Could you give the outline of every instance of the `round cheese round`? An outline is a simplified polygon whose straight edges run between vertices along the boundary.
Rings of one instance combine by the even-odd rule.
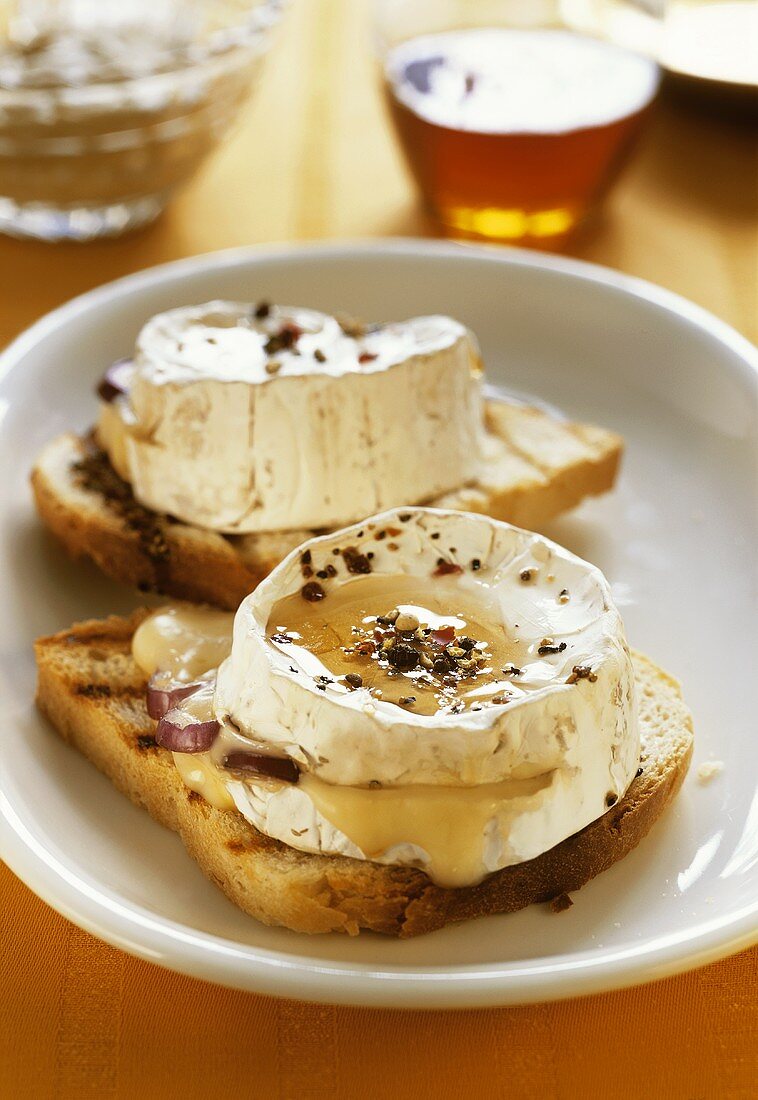
[[[450,317],[432,316],[370,327],[345,322],[315,310],[217,301],[171,310],[153,317],[140,332],[126,391],[102,403],[97,433],[113,464],[142,504],[200,527],[231,533],[337,526],[393,505],[422,502],[473,481],[480,467],[484,436],[479,352],[471,332]]]
[[[261,831],[303,850],[421,866],[442,885],[469,885],[502,866],[533,858],[599,817],[625,793],[638,765],[639,741],[632,666],[621,620],[604,577],[597,569],[543,537],[479,515],[418,508],[398,509],[307,543],[283,561],[243,603],[236,615],[232,652],[219,671],[213,708],[224,737],[291,758],[301,770],[296,785],[229,773],[228,788],[238,809]]]

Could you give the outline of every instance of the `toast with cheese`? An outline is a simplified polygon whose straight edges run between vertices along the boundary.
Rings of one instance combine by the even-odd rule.
[[[108,576],[141,589],[233,610],[285,555],[314,533],[302,530],[226,536],[157,514],[139,504],[92,437],[82,438],[68,433],[52,441],[42,452],[31,476],[39,516],[73,557],[90,557]],[[485,471],[477,482],[431,502],[435,506],[485,513],[529,529],[538,529],[554,516],[579,504],[585,497],[602,493],[613,487],[622,453],[622,440],[617,434],[594,426],[565,421],[536,408],[507,400],[487,403],[488,449]]]
[[[132,634],[148,612],[139,610],[130,617],[84,622],[35,643],[38,671],[37,704],[62,736],[104,772],[115,786],[162,824],[179,833],[190,855],[235,904],[263,923],[309,933],[373,931],[405,938],[438,929],[449,923],[491,914],[513,912],[535,902],[559,901],[623,857],[641,841],[677,793],[690,763],[693,742],[692,721],[675,681],[642,655],[633,654],[639,705],[642,748],[640,769],[624,797],[600,818],[537,858],[497,871],[476,886],[453,889],[437,886],[419,869],[378,864],[341,856],[306,854],[261,834],[235,810],[219,811],[184,785],[169,752],[155,744],[155,722],[148,716],[145,703],[146,678],[132,658]]]

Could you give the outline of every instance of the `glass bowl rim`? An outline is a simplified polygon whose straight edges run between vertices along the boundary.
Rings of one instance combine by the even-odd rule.
[[[213,30],[205,41],[193,42],[173,50],[166,50],[166,65],[154,72],[127,74],[122,77],[95,78],[82,83],[12,84],[0,82],[0,95],[3,99],[63,92],[72,97],[93,88],[121,87],[143,81],[170,77],[191,68],[197,68],[220,59],[248,46],[257,39],[264,40],[279,20],[289,0],[249,0],[241,6],[238,18],[227,25]],[[208,6],[209,0],[203,0],[204,5]]]

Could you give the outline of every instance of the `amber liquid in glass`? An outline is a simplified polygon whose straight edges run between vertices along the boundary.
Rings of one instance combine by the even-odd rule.
[[[385,66],[385,87],[390,108],[408,163],[431,210],[451,233],[475,238],[515,240],[535,245],[552,244],[567,234],[596,205],[611,184],[658,89],[658,69],[653,62],[606,43],[565,31],[486,28],[453,31],[409,39],[390,51]]]

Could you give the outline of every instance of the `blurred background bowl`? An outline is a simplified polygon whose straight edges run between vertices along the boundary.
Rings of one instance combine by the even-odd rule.
[[[222,139],[250,93],[285,0],[186,0],[182,2],[139,0],[20,0],[0,7],[0,232],[46,240],[87,239],[118,234],[152,221]]]

